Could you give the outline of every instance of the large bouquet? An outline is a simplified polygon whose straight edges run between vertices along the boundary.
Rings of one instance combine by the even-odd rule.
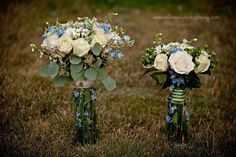
[[[195,88],[200,88],[201,84],[198,74],[210,74],[212,69],[213,69],[218,61],[215,53],[208,50],[208,46],[206,45],[202,47],[195,47],[191,45],[193,41],[197,41],[197,38],[190,41],[183,39],[183,43],[173,42],[165,44],[161,41],[161,33],[156,36],[156,41],[155,39],[154,43],[158,44],[154,47],[147,48],[144,55],[142,56],[141,60],[143,67],[147,69],[145,74],[150,73],[152,78],[161,84],[163,89],[169,86],[170,90],[176,89]]]
[[[117,26],[116,25],[113,29],[110,24],[111,17],[107,18],[107,20],[103,23],[98,22],[96,18],[89,18],[87,17],[83,18],[79,18],[75,21],[69,21],[66,23],[59,23],[57,20],[56,24],[52,24],[46,23],[47,25],[44,32],[42,36],[43,41],[40,48],[37,48],[35,44],[31,44],[32,51],[39,50],[41,57],[45,55],[50,59],[48,65],[43,64],[40,68],[39,72],[41,76],[46,77],[50,76],[53,80],[55,87],[59,87],[74,80],[78,81],[91,80],[101,80],[104,85],[108,90],[112,90],[116,88],[116,83],[107,73],[106,68],[112,58],[122,58],[123,54],[122,55],[121,49],[127,45],[132,47],[133,41],[129,36],[124,33],[123,29]]]

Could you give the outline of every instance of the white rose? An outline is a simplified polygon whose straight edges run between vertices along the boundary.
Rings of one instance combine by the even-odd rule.
[[[167,63],[168,57],[166,54],[158,54],[155,59],[154,62],[154,66],[158,71],[163,72],[167,71],[168,67],[168,61]]]
[[[62,58],[63,56],[64,55],[59,52],[59,40],[58,35],[54,34],[53,35],[49,35],[43,42],[41,45],[42,48],[54,58]]]
[[[105,47],[108,41],[109,41],[109,37],[107,36],[102,28],[97,28],[96,33],[93,37],[92,41],[91,42],[91,46],[94,46],[95,43],[98,43],[104,47]]]
[[[207,52],[205,51],[201,51],[200,57],[199,55],[195,60],[200,64],[196,67],[195,67],[194,71],[196,72],[194,73],[201,73],[205,72],[209,69],[210,63],[210,61],[208,57],[209,56]]]
[[[41,47],[47,51],[52,52],[58,50],[59,40],[58,35],[54,34],[49,36],[43,41],[43,44],[42,42]]]
[[[88,42],[83,38],[79,38],[75,40],[74,39],[73,46],[74,48],[73,53],[80,57],[82,57],[86,55],[89,51],[90,50],[90,46]]]
[[[155,47],[155,52],[158,54],[160,54],[162,50],[161,45],[159,45]]]
[[[169,61],[171,67],[176,73],[181,74],[188,74],[193,70],[195,65],[192,60],[192,56],[190,55],[185,51],[177,51],[176,53],[172,53],[168,61]]]
[[[60,53],[62,56],[63,57],[71,52],[72,48],[73,48],[72,46],[72,42],[71,38],[64,34],[64,35],[59,38],[59,49]]]

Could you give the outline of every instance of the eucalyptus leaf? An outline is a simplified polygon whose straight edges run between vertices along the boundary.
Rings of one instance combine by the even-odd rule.
[[[77,64],[81,63],[82,59],[76,56],[70,56],[69,59],[70,63],[73,64]]]
[[[56,77],[53,79],[54,87],[60,87],[64,86],[65,81],[63,76],[60,76]]]
[[[68,84],[72,82],[74,80],[70,77],[64,77],[64,82]]]
[[[81,72],[83,68],[83,64],[71,64],[70,67],[71,72],[76,73]]]
[[[51,77],[52,78],[53,78],[57,76],[59,72],[59,68],[60,68],[58,64],[54,62],[50,62],[48,66],[48,73]]]
[[[71,76],[73,80],[80,81],[81,81],[85,80],[84,73],[84,71],[80,71],[82,72],[71,72]]]
[[[95,43],[92,49],[93,54],[97,56],[99,56],[102,50],[102,47],[99,43]]]
[[[39,75],[43,77],[48,77],[49,76],[48,71],[48,66],[44,64],[40,66],[39,71]]]
[[[110,91],[114,90],[116,87],[116,81],[112,78],[109,76],[107,76],[106,79],[102,80],[102,82],[106,89]]]
[[[97,59],[95,63],[96,70],[97,69],[101,66],[102,63],[102,59],[99,57],[97,57]]]
[[[97,77],[97,72],[94,68],[90,68],[86,70],[84,76],[89,80],[95,80]]]
[[[104,68],[100,68],[96,71],[98,72],[97,79],[102,80],[106,79],[108,75],[107,74],[105,69]]]

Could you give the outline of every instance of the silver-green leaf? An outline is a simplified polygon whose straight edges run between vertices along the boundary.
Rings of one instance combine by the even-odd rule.
[[[90,68],[86,70],[84,76],[89,80],[95,80],[97,77],[97,72],[94,68]]]
[[[104,68],[100,68],[96,71],[98,72],[97,79],[102,80],[106,79],[108,75],[107,74],[105,69]]]
[[[114,90],[116,87],[116,81],[109,76],[107,76],[106,79],[102,80],[102,82],[106,89],[110,91]]]
[[[60,87],[64,86],[65,81],[63,76],[60,76],[56,77],[53,79],[54,87]]]
[[[93,54],[97,56],[99,56],[102,50],[102,47],[99,43],[95,43],[92,49]]]
[[[59,72],[59,68],[60,68],[58,64],[54,62],[50,62],[48,66],[48,73],[51,77],[52,78],[53,78],[57,76]]]
[[[40,66],[39,71],[39,75],[43,77],[48,77],[49,76],[48,71],[48,66],[44,64]]]
[[[82,59],[76,56],[70,56],[69,59],[70,63],[73,64],[77,64],[81,63]]]
[[[97,57],[97,59],[95,63],[96,70],[97,69],[101,66],[102,63],[102,59],[99,57]]]
[[[85,80],[84,73],[84,71],[80,71],[82,72],[71,72],[71,77],[74,79],[72,80],[81,81]]]
[[[71,72],[76,73],[81,72],[83,68],[83,64],[71,64],[70,67]]]

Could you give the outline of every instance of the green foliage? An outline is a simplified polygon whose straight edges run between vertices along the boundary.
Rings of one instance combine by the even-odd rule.
[[[194,47],[196,48],[188,49],[186,48],[185,50],[194,58],[200,55],[201,53],[201,51],[202,49],[198,47]]]
[[[70,72],[71,76],[73,79],[74,80],[80,81],[84,80],[84,75],[83,64],[81,63],[79,64],[71,64],[70,67]]]
[[[196,88],[200,88],[201,86],[201,84],[200,79],[195,72],[191,72],[190,74],[186,75],[185,74],[185,79],[187,82],[186,83],[186,87],[191,88],[189,89]]]
[[[210,57],[209,57],[211,62],[210,67],[210,69],[215,68],[215,66],[219,63],[219,59],[217,57],[215,52],[209,52]]]
[[[89,80],[95,80],[97,77],[98,72],[93,68],[88,68],[90,69],[85,70],[85,72],[84,76]]]
[[[116,87],[116,81],[112,78],[109,76],[106,77],[106,78],[102,80],[102,82],[106,89],[110,91],[114,90]]]
[[[74,79],[72,80],[81,81],[85,80],[84,73],[84,71],[80,71],[82,72],[71,72],[71,77]]]
[[[102,59],[99,57],[98,56],[95,64],[96,69],[98,69],[100,67],[102,63]]]
[[[176,125],[178,121],[178,114],[179,113],[175,112],[172,118],[173,123]]]
[[[162,85],[165,81],[166,82],[167,77],[166,74],[161,74],[157,75],[158,82],[159,81]]]
[[[95,43],[92,49],[93,54],[97,56],[99,56],[102,50],[102,47],[99,43]]]
[[[54,87],[60,87],[64,86],[65,80],[63,76],[60,76],[56,77],[53,79]]]
[[[108,76],[106,70],[103,68],[99,68],[97,72],[98,72],[97,79],[102,80],[106,79]]]
[[[48,70],[48,66],[44,64],[40,66],[39,71],[39,75],[43,77],[48,77],[49,75]]]
[[[60,68],[58,64],[55,62],[50,62],[48,66],[48,74],[49,74],[51,78],[53,78],[57,76],[59,72],[59,68]]]
[[[82,71],[83,67],[83,63],[79,64],[71,64],[70,67],[71,73],[77,73]]]
[[[155,48],[153,47],[149,48],[148,47],[145,51],[145,53],[141,58],[141,62],[144,66],[145,65],[151,64],[152,65],[154,61],[157,54],[155,52]]]
[[[70,56],[69,59],[70,63],[73,64],[77,64],[81,63],[82,59],[76,56]]]

